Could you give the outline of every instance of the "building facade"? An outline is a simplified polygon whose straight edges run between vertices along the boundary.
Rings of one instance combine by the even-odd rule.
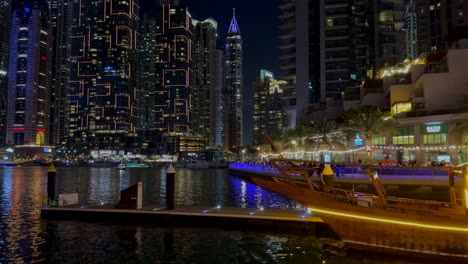
[[[217,52],[216,48],[217,34],[217,22],[210,18],[203,21],[194,21],[195,27],[193,56],[194,80],[192,101],[193,105],[193,133],[207,139],[207,143],[208,147],[213,148],[217,147],[216,141],[217,109],[218,105],[216,100],[218,99],[216,87],[216,64]]]
[[[410,1],[405,7],[404,23],[405,39],[405,54],[407,59],[415,60],[419,56],[417,39],[418,41],[417,32],[417,16],[414,1]]]
[[[51,16],[52,36],[52,60],[54,67],[52,67],[51,103],[50,118],[50,133],[50,143],[56,146],[65,145],[68,132],[69,122],[69,117],[68,113],[69,105],[68,91],[70,78],[70,63],[69,59],[71,54],[70,39],[72,20],[72,0],[52,0],[48,2]]]
[[[181,4],[171,3],[163,1],[157,11],[155,32],[156,34],[156,58],[155,63],[156,77],[155,98],[154,106],[155,112],[155,128],[166,134],[183,134],[190,133],[192,128],[192,87],[193,83],[192,54],[193,30],[192,19],[187,7]]]
[[[321,21],[321,7],[323,1],[291,0],[282,0],[279,5],[280,13],[279,36],[281,53],[280,60],[280,66],[282,73],[282,79],[288,82],[284,89],[285,110],[288,112],[288,126],[292,128],[296,127],[296,124],[307,122],[309,109],[310,104],[319,104],[324,100],[325,96],[322,92],[321,75],[321,61],[324,60],[320,52],[321,39],[320,35]]]
[[[12,26],[10,38],[9,81],[8,91],[6,144],[11,145],[39,145],[43,146],[49,143],[50,128],[49,124],[50,120],[50,94],[51,72],[51,37],[49,19],[46,9],[38,8],[34,8],[28,5],[22,7],[14,11],[12,15]]]
[[[448,48],[447,37],[449,33],[455,26],[459,25],[468,24],[468,2],[461,0],[414,0],[417,19],[418,52],[421,53],[425,52],[446,50]]]
[[[139,22],[139,4],[137,0],[133,0],[114,2],[92,0],[75,2],[71,38],[71,63],[69,109],[69,138],[71,147],[83,150],[90,148],[104,148],[122,150],[122,143],[118,141],[126,135],[135,133],[138,126],[139,102],[139,90],[137,86],[138,72],[137,62],[139,53],[137,43],[139,36],[138,28]],[[92,146],[87,143],[89,138],[94,138]]]
[[[10,42],[9,41],[10,37],[11,21],[11,0],[0,0],[0,143],[1,145],[5,144],[6,126],[6,114],[8,82],[9,51]]]
[[[279,28],[281,32],[279,36],[280,41],[282,78],[289,83],[284,88],[285,109],[288,114],[289,126],[294,127],[298,124],[304,124],[327,117],[333,119],[338,117],[343,110],[341,101],[343,92],[352,88],[358,89],[361,82],[366,79],[375,77],[378,70],[385,66],[392,66],[404,58],[404,33],[401,29],[403,17],[402,5],[396,0],[376,0],[372,1],[358,0],[311,1],[303,0],[282,0],[279,5],[281,11]]]
[[[225,43],[225,79],[224,102],[225,106],[224,135],[224,146],[225,150],[232,150],[244,144],[243,139],[244,128],[243,123],[243,106],[242,102],[243,96],[243,44],[240,29],[235,16],[235,9],[231,21]]]

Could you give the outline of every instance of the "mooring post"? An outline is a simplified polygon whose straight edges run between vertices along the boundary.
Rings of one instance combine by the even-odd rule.
[[[142,209],[143,207],[143,182],[138,182],[137,185],[137,198],[136,209]]]
[[[326,164],[322,172],[323,177],[324,181],[327,186],[327,187],[331,188],[333,187],[334,179],[334,173],[332,169],[330,164]]]
[[[48,206],[53,206],[53,203],[52,203],[55,199],[56,194],[55,194],[56,174],[56,169],[54,165],[52,164],[51,164],[48,170],[47,191]]]
[[[175,170],[172,164],[170,164],[166,172],[166,207],[169,211],[170,210],[174,209],[175,189]]]

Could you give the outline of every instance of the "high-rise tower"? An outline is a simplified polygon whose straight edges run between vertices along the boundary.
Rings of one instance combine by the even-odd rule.
[[[68,113],[69,103],[68,92],[70,72],[70,63],[69,58],[71,53],[70,44],[70,38],[72,18],[72,0],[49,0],[49,8],[51,16],[52,36],[52,59],[54,67],[52,67],[51,104],[50,119],[51,128],[50,141],[53,145],[58,146],[64,144],[68,131],[69,122]]]
[[[403,10],[396,0],[335,0],[331,1],[325,0],[310,1],[306,0],[282,0],[279,5],[281,11],[279,28],[281,32],[279,36],[280,42],[282,79],[288,82],[284,89],[283,98],[286,103],[284,108],[288,114],[289,127],[304,124],[327,117],[333,119],[338,117],[343,109],[343,105],[340,101],[343,92],[348,88],[357,88],[363,80],[375,77],[377,71],[382,67],[392,66],[404,58],[404,33],[401,29],[403,17]]]
[[[141,90],[140,105],[139,129],[145,131],[150,131],[155,129],[155,113],[156,109],[154,108],[155,102],[156,74],[156,52],[157,48],[155,27],[156,29],[156,20],[144,14],[140,26],[140,52],[139,65],[140,69],[139,82],[139,86]]]
[[[217,22],[210,18],[200,22],[198,21],[195,22],[194,46],[193,52],[194,62],[194,72],[195,78],[193,89],[193,132],[207,139],[208,146],[212,148],[216,147],[216,117],[217,113],[216,88],[216,60]]]
[[[137,48],[137,41],[139,37],[138,26],[140,18],[138,0],[114,1],[91,0],[77,2],[73,9],[77,13],[73,14],[73,24],[71,36],[71,43],[70,106],[70,118],[69,139],[77,139],[70,144],[82,149],[91,143],[93,148],[119,150],[123,149],[123,136],[130,135],[137,131],[139,108],[139,90],[137,86],[138,72],[137,61],[139,52]]]
[[[12,17],[12,26],[10,42],[9,84],[8,91],[7,123],[6,144],[24,145],[31,144],[40,145],[44,145],[48,144],[50,131],[49,127],[51,66],[51,35],[49,29],[49,18],[46,10],[35,8],[29,5],[23,5],[22,7],[14,11]]]
[[[192,94],[193,74],[191,65],[192,63],[192,50],[193,30],[192,19],[187,7],[184,5],[180,5],[174,1],[162,1],[156,15],[156,52],[155,68],[156,72],[155,103],[155,128],[166,134],[183,134],[191,132],[192,122]]]
[[[225,109],[224,98],[223,94],[225,83],[224,73],[225,66],[224,51],[220,49],[216,49],[215,68],[215,93],[216,109],[215,142],[217,148],[222,148],[224,140],[224,113]]]
[[[10,15],[11,9],[11,0],[0,0],[0,145],[5,144],[6,124],[6,101],[8,85],[8,78],[9,50],[9,43],[11,24],[11,19]]]
[[[225,98],[224,102],[225,106],[224,138],[225,136],[224,145],[225,149],[232,150],[244,144],[243,132],[244,133],[242,104],[243,88],[243,69],[242,64],[243,60],[242,51],[242,39],[241,34],[235,15],[235,9],[233,9],[233,16],[229,28],[225,44],[225,73],[226,83],[224,93]]]

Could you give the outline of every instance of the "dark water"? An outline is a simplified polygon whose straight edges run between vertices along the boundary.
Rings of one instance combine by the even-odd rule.
[[[230,231],[214,228],[164,228],[155,226],[115,225],[69,221],[44,221],[40,219],[40,210],[43,194],[46,190],[47,180],[47,169],[38,167],[24,168],[0,168],[0,263],[29,263],[33,262],[52,263],[312,263],[316,264],[361,263],[371,264],[396,263],[403,264],[426,263],[426,260],[404,260],[349,251],[345,256],[339,256],[322,249],[323,239],[301,235],[290,235],[250,231]],[[284,197],[256,186],[251,183],[229,175],[227,170],[193,170],[179,169],[177,173],[176,186],[176,204],[181,205],[191,205],[234,206],[254,208],[264,207],[301,209],[300,205]],[[57,186],[61,193],[79,192],[79,200],[86,202],[116,203],[118,199],[119,191],[139,181],[144,181],[145,202],[157,205],[164,205],[164,179],[159,168],[129,169],[123,173],[111,168],[59,168],[58,172]]]

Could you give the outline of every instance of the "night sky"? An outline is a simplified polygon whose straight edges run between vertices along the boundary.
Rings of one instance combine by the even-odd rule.
[[[230,21],[232,17],[232,8],[236,8],[236,16],[243,39],[244,47],[244,61],[243,65],[244,79],[244,89],[251,92],[252,83],[259,75],[260,69],[265,69],[273,71],[277,77],[279,74],[279,51],[277,37],[277,28],[279,11],[278,6],[279,0],[186,0],[192,17],[200,21],[210,17],[217,21],[219,34],[218,46],[222,48],[227,33]],[[155,7],[159,4],[159,0],[141,0],[142,9],[149,13],[154,12]],[[246,129],[251,130],[251,122],[252,110],[246,109],[247,120],[243,119],[247,126]],[[244,101],[246,106],[252,106],[253,94],[246,94]],[[247,142],[251,141],[251,135],[248,136]]]

